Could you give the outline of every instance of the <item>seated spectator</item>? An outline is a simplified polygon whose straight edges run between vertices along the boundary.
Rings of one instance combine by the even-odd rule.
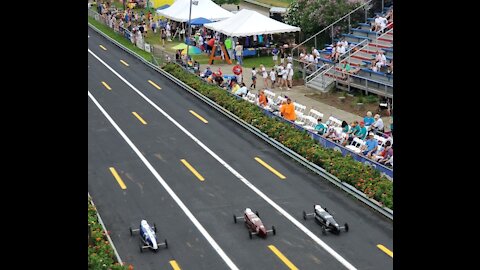
[[[245,83],[241,83],[241,87],[233,94],[240,96],[241,97],[245,96],[248,92],[248,88],[246,87]]]
[[[204,73],[202,74],[201,75],[202,78],[208,78],[211,74],[212,76],[212,72],[210,68],[210,67],[207,67]]]
[[[327,129],[327,124],[326,126],[323,122],[322,124],[322,120],[323,119],[319,118],[317,120],[317,124],[314,128],[316,132],[317,131],[318,134],[323,135],[326,133]]]
[[[372,124],[370,129],[376,133],[379,132],[384,133],[384,125],[383,121],[378,113],[374,117],[375,122]]]
[[[341,128],[342,126],[342,132],[347,133],[350,131],[350,127],[346,121],[342,121]]]
[[[240,89],[240,85],[235,81],[232,81],[231,93],[233,94],[237,93],[235,92]]]
[[[370,111],[369,110],[364,118],[364,124],[367,128],[371,127],[369,126],[375,122],[375,121],[373,117],[372,116],[372,112]]]
[[[385,144],[384,148],[378,154],[374,154],[372,155],[372,159],[382,164],[383,164],[393,156],[393,150],[391,146],[391,141],[386,141]]]
[[[368,138],[365,143],[366,144],[361,147],[361,153],[366,156],[368,157],[377,150],[378,145],[378,141],[374,138],[374,135],[371,131],[368,135]]]
[[[259,92],[258,97],[258,105],[262,107],[266,107],[268,105],[268,101],[263,89],[262,88]]]
[[[215,75],[214,80],[217,84],[217,85],[221,86],[224,80],[222,75],[220,74],[222,73],[217,72],[212,74],[213,75]]]
[[[327,132],[327,133],[323,135],[326,138],[328,138],[335,142],[340,143],[342,142],[345,136],[343,135],[342,128],[340,127],[331,127]]]
[[[287,98],[287,99],[286,103],[282,104],[280,107],[280,112],[281,116],[290,121],[294,121],[296,120],[296,116],[294,104],[292,103],[290,98]]]
[[[391,75],[392,73],[393,75],[393,58],[389,64],[387,64],[387,71],[386,73]]]

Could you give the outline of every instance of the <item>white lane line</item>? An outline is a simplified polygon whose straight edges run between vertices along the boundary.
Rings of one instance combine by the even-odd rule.
[[[170,121],[201,147],[247,186],[289,220],[297,227],[323,248],[348,269],[352,270],[357,269],[328,245],[312,232],[281,207],[277,204],[261,191],[257,188],[216,154],[206,146],[175,120],[141,92],[112,68],[90,50],[87,51],[91,54],[100,62],[144,99],[162,114]]]
[[[88,90],[88,95],[95,104],[108,120],[137,155],[155,177],[174,200],[184,212],[187,216],[221,257],[230,268],[231,269],[238,270],[238,268],[215,241],[206,230],[199,222],[185,205],[148,161],[139,150],[121,129],[104,109],[98,102]]]

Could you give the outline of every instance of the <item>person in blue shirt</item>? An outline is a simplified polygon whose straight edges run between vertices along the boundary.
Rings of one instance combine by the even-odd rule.
[[[318,124],[316,125],[314,129],[316,130],[318,134],[322,135],[327,131],[327,127],[323,122],[322,124],[322,119],[320,118],[317,119]]]
[[[374,135],[371,131],[368,136],[368,138],[365,143],[366,144],[362,146],[362,154],[368,157],[377,150],[378,145],[378,141],[374,138]]]
[[[364,118],[364,123],[367,128],[372,124],[375,122],[374,117],[373,119],[372,114],[369,110]]]

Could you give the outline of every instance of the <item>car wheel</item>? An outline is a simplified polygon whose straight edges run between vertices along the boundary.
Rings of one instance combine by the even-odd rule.
[[[237,223],[237,219],[235,215],[233,215],[234,223]]]
[[[323,225],[322,224],[321,231],[322,229],[322,234],[325,235],[326,235],[326,227]]]
[[[167,250],[168,248],[168,243],[166,238],[165,240],[165,246]]]
[[[345,228],[345,231],[348,232],[349,230],[349,228],[348,223],[346,223],[344,224]]]
[[[276,235],[276,231],[275,226],[272,226],[272,230],[274,235]]]
[[[307,212],[303,211],[303,219],[306,220],[306,213]]]
[[[260,217],[258,211],[256,211],[255,214],[259,217]]]
[[[153,223],[154,225],[154,230],[156,234],[157,232],[157,227],[155,223]]]
[[[133,232],[131,227],[129,229],[131,237],[133,234]]]
[[[252,239],[252,234],[249,230],[249,238]]]

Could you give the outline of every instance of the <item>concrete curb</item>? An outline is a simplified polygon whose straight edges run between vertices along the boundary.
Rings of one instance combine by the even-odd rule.
[[[101,224],[107,238],[113,249],[118,262],[122,265],[124,264],[119,255],[116,249],[112,240],[109,235],[107,230],[101,218],[97,208],[94,203],[92,198],[88,192],[88,197],[91,201],[92,205],[95,207],[98,219],[100,223]]]
[[[391,220],[393,220],[393,210],[383,207],[372,201],[364,194],[347,183],[343,182],[317,165],[307,160],[302,156],[288,148],[279,142],[273,139],[253,126],[247,123],[231,112],[220,106],[210,99],[184,83],[167,72],[155,66],[136,53],[125,47],[102,32],[89,23],[90,27],[125,51],[131,54],[150,67],[171,80],[195,96],[240,125],[253,133],[271,145],[309,169],[316,173],[354,197]]]

